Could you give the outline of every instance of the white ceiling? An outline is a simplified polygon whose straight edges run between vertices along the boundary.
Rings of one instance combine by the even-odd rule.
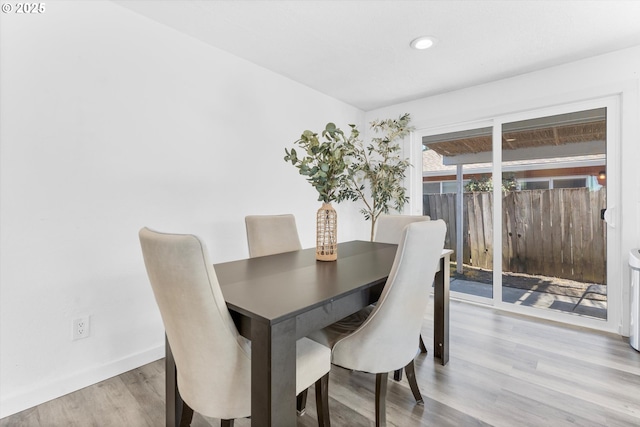
[[[513,0],[490,1],[420,0],[408,1],[386,0],[331,0],[319,1],[307,0],[285,1],[275,0],[227,1],[115,0],[116,3],[216,47],[366,111],[393,104],[488,82],[640,44],[640,0],[602,0],[598,1],[540,0],[535,1]],[[439,40],[436,46],[426,51],[414,51],[409,46],[410,40],[421,35],[433,35]]]

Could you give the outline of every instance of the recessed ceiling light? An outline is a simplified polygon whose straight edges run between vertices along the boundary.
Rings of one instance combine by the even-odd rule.
[[[427,49],[431,47],[436,43],[437,39],[431,36],[424,36],[414,39],[410,44],[410,46],[415,49],[422,50]]]

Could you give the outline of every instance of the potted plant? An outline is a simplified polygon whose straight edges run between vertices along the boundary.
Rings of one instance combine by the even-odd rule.
[[[333,123],[328,123],[320,136],[309,130],[305,130],[295,143],[303,150],[300,154],[293,147],[289,150],[285,148],[285,155],[284,160],[298,168],[301,175],[305,176],[308,182],[315,188],[319,195],[318,200],[324,203],[317,213],[316,236],[316,259],[324,261],[333,261],[337,259],[337,213],[330,203],[334,201],[339,202],[345,198],[344,192],[348,187],[348,167],[345,161],[345,147],[353,146],[358,137],[359,133],[355,125],[350,125],[351,131],[349,137],[345,136],[344,132]]]
[[[344,148],[347,156],[347,178],[343,181],[346,186],[339,196],[355,201],[362,200],[365,206],[361,210],[366,220],[371,220],[371,232],[370,237],[373,241],[373,238],[376,221],[381,214],[388,213],[391,208],[399,212],[409,200],[403,182],[406,174],[406,170],[411,166],[408,160],[400,157],[401,149],[399,142],[414,129],[408,125],[411,121],[410,114],[406,113],[397,119],[376,120],[371,123],[371,128],[375,134],[381,134],[381,136],[372,138],[372,142],[366,147],[356,138],[346,140]]]

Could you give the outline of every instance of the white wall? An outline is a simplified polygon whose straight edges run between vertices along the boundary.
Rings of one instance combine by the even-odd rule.
[[[248,214],[295,213],[304,247],[314,246],[317,195],[292,166],[283,162],[284,150],[306,129],[320,130],[330,120],[345,128],[348,123],[363,124],[363,112],[151,21],[108,1],[74,2],[48,2],[43,15],[1,15],[0,240],[0,418],[164,356],[163,329],[144,270],[137,234],[142,225],[166,231],[198,233],[207,241],[214,263],[248,256],[243,217]],[[368,227],[354,206],[339,205],[339,240],[368,237]],[[91,337],[71,342],[71,321],[78,315],[91,315]]]
[[[619,170],[608,170],[608,177],[615,177],[620,184],[619,188],[608,188],[609,193],[619,193],[616,231],[620,237],[618,247],[614,248],[619,256],[608,255],[608,268],[613,270],[622,281],[620,290],[621,320],[618,331],[623,334],[628,334],[629,313],[629,279],[628,258],[630,249],[640,245],[640,117],[640,46],[584,60],[482,85],[367,112],[365,118],[367,122],[378,117],[387,117],[409,112],[417,129],[425,129],[476,121],[497,116],[601,98],[611,95],[620,96],[621,123],[619,144],[614,160],[608,152],[608,162],[618,163]],[[415,157],[412,163],[419,164],[420,148],[412,147]],[[412,213],[419,213],[422,204],[412,204]],[[420,182],[421,176],[418,170],[414,182]]]

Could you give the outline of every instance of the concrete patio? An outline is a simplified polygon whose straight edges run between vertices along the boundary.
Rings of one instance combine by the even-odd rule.
[[[588,294],[576,308],[575,306],[586,289],[590,284],[540,276],[516,276],[505,274],[503,278],[503,301],[519,305],[543,308],[602,319],[606,319],[607,307],[606,296]],[[479,271],[465,267],[465,274],[455,273],[455,267],[452,267],[450,287],[451,291],[488,298],[492,298],[491,271]]]

